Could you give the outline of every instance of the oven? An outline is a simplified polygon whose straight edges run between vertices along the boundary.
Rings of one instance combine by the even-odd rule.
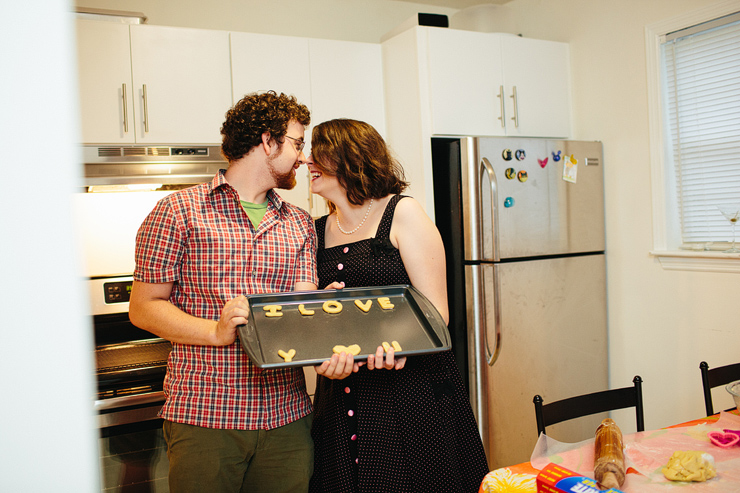
[[[171,343],[133,325],[128,319],[128,303],[133,280],[131,276],[102,277],[88,280],[95,339],[95,351],[97,386],[97,396],[94,403],[99,428],[101,477],[104,492],[168,492],[166,446],[162,431],[162,420],[157,415],[165,400],[163,386]]]

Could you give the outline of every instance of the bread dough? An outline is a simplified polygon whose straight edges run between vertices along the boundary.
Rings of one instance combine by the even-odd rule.
[[[314,310],[305,309],[304,304],[299,304],[299,305],[298,309],[301,314],[302,315],[307,316],[314,315]]]
[[[379,297],[378,300],[379,305],[384,309],[387,310],[394,308],[394,304],[389,301],[391,300],[387,297]]]
[[[359,354],[361,350],[360,345],[354,344],[349,346],[337,345],[333,347],[333,352],[338,354],[344,352],[355,356]]]
[[[672,481],[686,481],[703,482],[716,476],[716,471],[713,457],[709,454],[699,451],[675,451],[665,467],[661,469],[666,478]]]
[[[355,305],[363,311],[367,313],[370,309],[372,304],[372,300],[368,300],[364,303],[360,300],[359,299],[355,299],[354,301]]]
[[[339,301],[333,300],[329,300],[324,302],[322,308],[327,313],[334,314],[342,312],[342,305]]]
[[[265,315],[267,317],[279,317],[283,316],[283,313],[281,312],[282,306],[280,305],[265,305],[262,309],[266,312]]]

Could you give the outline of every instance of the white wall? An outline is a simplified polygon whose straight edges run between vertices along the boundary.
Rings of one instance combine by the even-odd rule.
[[[666,271],[648,253],[652,248],[652,223],[644,26],[716,2],[712,0],[513,0],[503,6],[477,6],[463,11],[388,0],[349,2],[342,0],[278,0],[269,2],[216,0],[212,2],[163,0],[76,0],[79,6],[144,12],[150,19],[148,23],[373,42],[417,12],[449,14],[452,27],[520,33],[529,37],[569,42],[571,46],[575,138],[604,141],[605,165],[611,386],[628,386],[636,373],[645,379],[646,427],[657,428],[703,415],[703,404],[698,364],[704,358],[713,366],[739,361],[740,335],[735,308],[738,304],[738,277],[732,274]],[[722,400],[716,407],[730,407],[731,401],[723,390],[716,393]],[[630,431],[632,420],[627,414],[622,423],[626,431]]]
[[[206,2],[199,0],[75,0],[75,6],[80,7],[141,12],[147,16],[149,24],[237,31],[378,43],[383,35],[419,12],[443,14],[450,15],[458,10],[454,9],[392,0],[313,0],[309,1],[295,0],[213,0]],[[265,55],[269,57],[269,47],[265,47]]]
[[[27,491],[84,492],[99,491],[97,447],[93,408],[95,391],[92,332],[83,296],[79,257],[73,241],[70,195],[81,170],[74,142],[78,141],[76,89],[74,81],[73,34],[68,3],[62,0],[33,0],[5,4],[5,19],[0,34],[0,144],[4,177],[0,203],[0,328],[0,491],[14,492]]]

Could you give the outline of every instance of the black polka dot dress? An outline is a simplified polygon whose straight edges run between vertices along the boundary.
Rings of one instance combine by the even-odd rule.
[[[315,465],[310,487],[310,492],[477,492],[488,467],[467,394],[451,351],[441,353],[409,357],[403,370],[369,370],[365,367],[345,380],[332,380],[318,376],[312,433],[315,445]],[[411,284],[398,251],[390,242],[389,235],[395,207],[402,196],[396,196],[389,201],[374,238],[325,249],[326,216],[316,220],[318,243],[318,271],[320,287],[335,281],[344,281],[347,287]]]

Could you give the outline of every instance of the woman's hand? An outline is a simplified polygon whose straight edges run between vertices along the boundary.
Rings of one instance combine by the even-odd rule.
[[[384,354],[384,350],[383,346],[378,346],[375,354],[369,354],[367,362],[367,366],[369,370],[378,369],[390,369],[401,370],[405,365],[407,357],[402,357],[395,360],[395,351],[393,347],[389,348],[388,352]]]
[[[333,289],[337,290],[342,289],[346,286],[344,282],[340,282],[334,281],[324,289],[326,290]]]
[[[352,355],[342,351],[340,354],[333,354],[331,358],[320,365],[315,366],[316,373],[331,379],[343,379],[349,376],[350,374],[359,370],[360,364],[354,362],[354,359]]]

